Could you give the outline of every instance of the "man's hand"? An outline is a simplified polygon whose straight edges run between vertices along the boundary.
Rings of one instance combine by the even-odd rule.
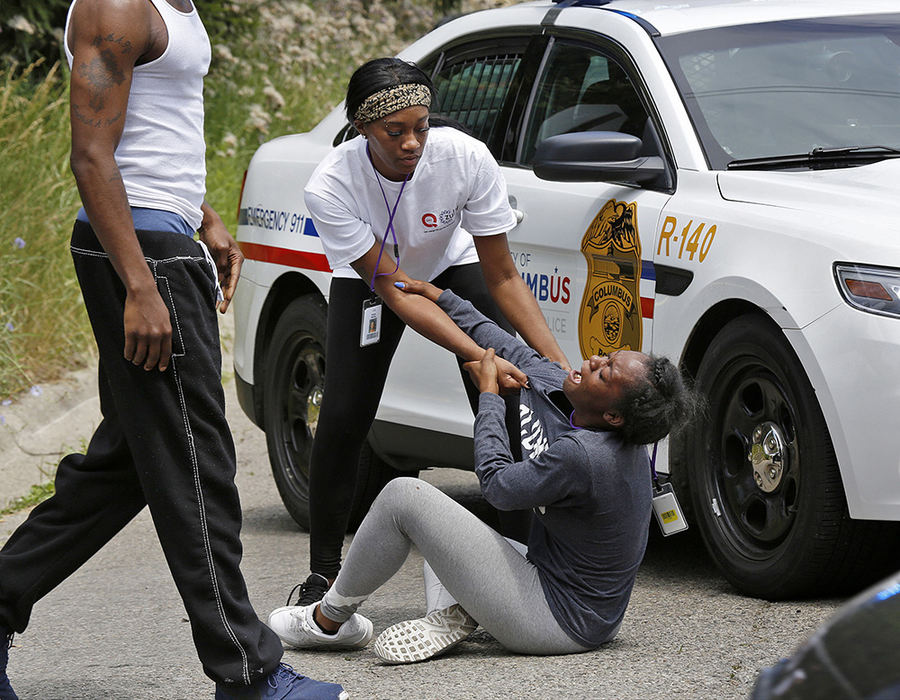
[[[495,361],[495,353],[493,348],[488,348],[484,353],[481,360],[472,361],[464,363],[463,367],[469,374],[473,382],[479,389],[481,393],[490,393],[499,394],[498,373],[497,364]]]
[[[222,315],[227,311],[236,288],[244,258],[235,240],[230,234],[219,216],[205,201],[202,206],[204,216],[201,226],[198,231],[200,238],[207,246],[217,267],[219,283],[222,289],[224,299],[216,305]]]
[[[129,293],[126,298],[124,316],[124,329],[125,335],[124,358],[136,365],[141,366],[148,372],[156,368],[161,372],[166,370],[169,364],[172,352],[172,330],[169,312],[155,286],[144,291]]]

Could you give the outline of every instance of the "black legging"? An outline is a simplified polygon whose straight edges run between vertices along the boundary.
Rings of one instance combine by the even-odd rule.
[[[329,578],[335,577],[340,569],[341,551],[357,479],[357,466],[362,446],[376,414],[391,361],[406,324],[385,305],[383,305],[380,342],[360,348],[359,339],[363,301],[371,296],[368,285],[359,279],[332,278],[327,323],[325,387],[310,462],[310,570]],[[432,282],[440,288],[451,289],[458,295],[471,301],[480,311],[510,332],[514,329],[503,316],[487,289],[479,263],[450,267]],[[504,534],[515,539],[523,539],[527,531],[527,512],[514,517],[504,514],[501,524]],[[477,408],[478,392],[460,363],[460,370],[473,413]],[[514,452],[518,447],[518,430],[511,433]],[[517,419],[517,406],[513,406],[512,414]]]

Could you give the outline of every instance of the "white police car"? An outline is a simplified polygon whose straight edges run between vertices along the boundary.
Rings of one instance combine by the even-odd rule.
[[[442,25],[400,54],[431,73],[440,96],[440,113],[458,119],[487,144],[501,164],[520,223],[509,235],[513,258],[570,360],[626,347],[670,356],[692,375],[709,401],[708,419],[659,451],[658,468],[688,490],[682,494],[713,558],[733,585],[750,594],[773,598],[850,589],[896,568],[900,503],[900,7],[889,0],[698,0],[668,4],[641,0],[537,2],[472,14]],[[235,368],[243,409],[266,430],[273,471],[286,507],[302,525],[307,517],[307,461],[321,397],[329,268],[303,202],[302,186],[318,161],[334,144],[353,135],[339,107],[309,133],[279,138],[259,148],[250,165],[241,204],[238,238],[247,259],[236,299]],[[390,474],[438,465],[471,466],[472,417],[451,355],[408,331],[397,354],[363,460],[355,510],[362,513]]]

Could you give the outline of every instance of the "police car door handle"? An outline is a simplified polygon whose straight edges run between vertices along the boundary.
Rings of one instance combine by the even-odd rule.
[[[523,221],[525,217],[525,213],[521,210],[517,208],[517,199],[513,194],[508,195],[508,200],[511,207],[516,218],[516,225],[518,225]]]

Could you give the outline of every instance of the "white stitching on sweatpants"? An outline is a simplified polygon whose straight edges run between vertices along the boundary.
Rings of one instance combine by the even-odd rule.
[[[192,472],[198,504],[198,512],[209,574],[214,596],[222,625],[237,648],[243,660],[243,679],[246,685],[250,685],[249,663],[247,654],[229,623],[223,606],[215,569],[209,538],[206,513],[193,434],[184,396],[182,384],[177,365],[177,357],[173,354],[171,368],[176,385],[185,429],[188,440],[191,459]],[[173,301],[172,310],[177,323],[177,315]],[[154,263],[154,275],[157,267]],[[168,292],[168,283],[166,279],[166,287]]]
[[[157,283],[161,280],[165,282],[166,292],[170,299],[174,326],[182,345],[182,353],[173,355],[170,367],[176,384],[181,412],[189,448],[195,491],[198,502],[198,512],[210,579],[221,623],[242,657],[242,670],[243,680],[246,685],[251,683],[248,655],[227,619],[218,584],[209,538],[207,519],[194,438],[184,396],[182,383],[177,366],[177,358],[184,355],[186,350],[181,331],[176,308],[167,277],[157,275],[158,264],[185,260],[206,261],[204,256],[179,256],[158,260],[144,256],[150,266]],[[104,252],[96,251],[70,246],[71,253],[90,257],[105,258],[110,257]]]
[[[173,335],[177,333],[177,338],[180,344],[181,349],[181,353],[172,352],[172,357],[184,356],[187,351],[186,345],[184,341],[173,296],[169,285],[168,278],[164,276],[158,276],[156,269],[156,263],[153,266],[153,273],[156,278],[158,291],[162,292],[159,288],[159,283],[164,282],[165,290],[170,302],[173,325]],[[174,346],[174,337],[173,339],[173,348]]]
[[[145,256],[145,260],[150,264],[159,263],[169,263],[183,260],[202,261],[206,261],[206,257],[202,256],[174,256],[169,258],[155,259]],[[81,255],[104,258],[109,258],[108,254],[103,251],[97,251],[88,249],[84,249],[70,244],[70,251]]]
[[[109,256],[104,252],[100,252],[86,249],[78,248],[74,246],[70,246],[70,251],[81,255],[93,257],[108,258]]]
[[[195,490],[198,501],[198,511],[211,585],[222,625],[237,648],[243,660],[243,679],[246,685],[250,685],[249,661],[246,653],[228,621],[223,606],[215,570],[209,538],[206,513],[193,435],[184,397],[181,380],[177,368],[177,359],[173,357],[171,368],[175,379],[182,411],[182,416],[187,434],[191,453],[192,472],[195,484]]]

